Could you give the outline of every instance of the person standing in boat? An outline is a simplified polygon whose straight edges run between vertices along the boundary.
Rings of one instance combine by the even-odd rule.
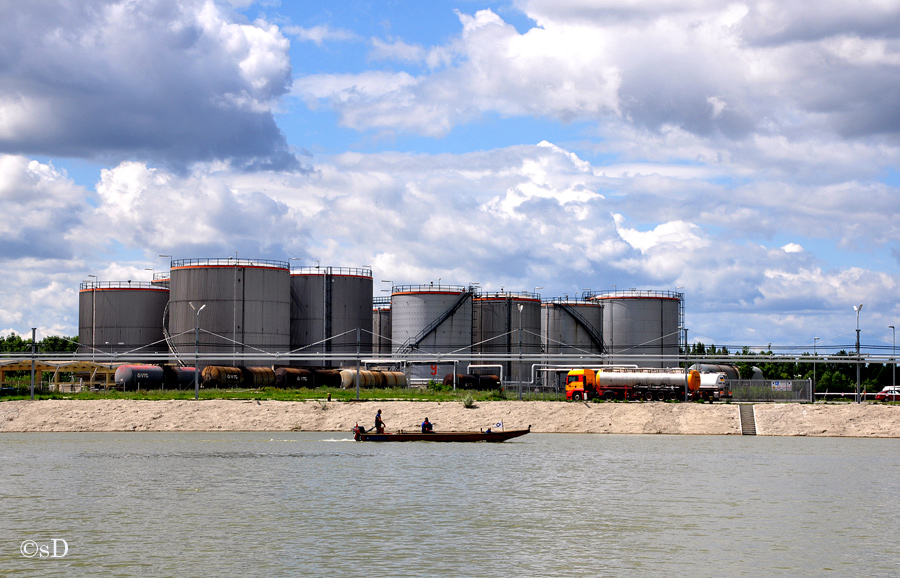
[[[425,417],[424,421],[421,425],[422,431],[423,434],[428,433],[433,433],[433,424],[429,421],[428,417]]]
[[[382,410],[378,409],[375,418],[375,425],[376,433],[380,434],[384,434],[385,425],[382,419]]]

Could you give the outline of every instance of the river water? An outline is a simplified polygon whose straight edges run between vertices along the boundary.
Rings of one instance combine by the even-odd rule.
[[[657,576],[661,577],[804,576],[896,576],[900,570],[900,440],[871,439],[533,434],[501,444],[356,443],[349,434],[281,433],[206,433],[48,434],[0,434],[0,576],[259,576],[472,577]]]

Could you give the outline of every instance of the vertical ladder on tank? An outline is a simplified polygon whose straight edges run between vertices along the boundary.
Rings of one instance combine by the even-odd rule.
[[[323,313],[324,317],[324,349],[325,353],[330,353],[332,349],[332,290],[333,282],[332,267],[327,267],[324,271],[324,309]]]
[[[754,404],[742,404],[739,406],[740,410],[741,431],[742,435],[756,435],[756,428],[754,412]]]

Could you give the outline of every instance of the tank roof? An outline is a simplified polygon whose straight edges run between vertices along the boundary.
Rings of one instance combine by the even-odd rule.
[[[323,275],[328,274],[334,276],[350,276],[372,278],[372,273],[371,269],[346,267],[305,266],[296,268],[291,270],[291,275]]]
[[[288,261],[261,259],[240,259],[232,257],[226,258],[205,258],[173,260],[170,265],[172,269],[176,268],[195,267],[249,267],[276,268],[289,270],[290,266]]]
[[[474,291],[474,287],[470,286],[469,287],[458,285],[444,285],[440,284],[436,285],[432,283],[427,285],[402,285],[392,286],[391,294],[416,293],[463,293],[469,291]]]
[[[682,300],[684,295],[680,292],[667,290],[647,290],[629,289],[627,290],[597,291],[586,290],[582,294],[582,299],[589,300],[622,299],[671,299]]]
[[[169,291],[168,287],[161,287],[160,285],[149,282],[131,281],[105,281],[103,282],[82,282],[80,285],[80,291],[102,290],[126,290],[130,289],[137,290],[146,290]]]

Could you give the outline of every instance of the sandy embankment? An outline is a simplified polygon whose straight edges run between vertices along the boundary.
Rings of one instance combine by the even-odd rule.
[[[0,403],[0,432],[149,431],[349,431],[357,422],[370,428],[376,409],[382,408],[389,431],[415,430],[424,417],[429,417],[438,430],[464,431],[481,429],[502,421],[506,429],[524,428],[531,424],[535,433],[570,433],[740,435],[740,423],[738,404],[600,403],[530,402],[506,401],[480,402],[475,408],[467,409],[459,402],[295,402],[232,400],[181,400],[159,401],[109,400],[84,401],[47,400],[43,401],[19,401]],[[900,407],[879,405],[856,405],[756,404],[755,410],[758,435],[793,436],[900,437]]]

